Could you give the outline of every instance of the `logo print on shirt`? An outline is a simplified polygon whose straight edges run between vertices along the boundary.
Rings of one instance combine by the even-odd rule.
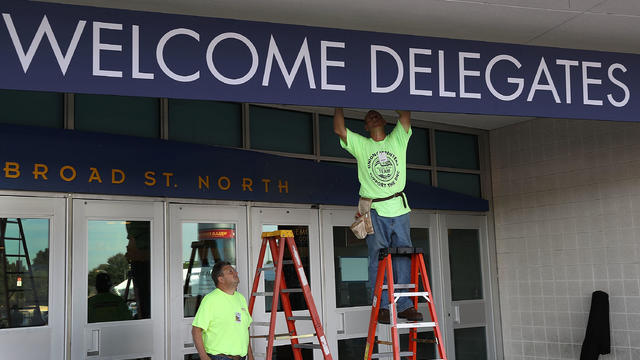
[[[398,159],[393,153],[386,151],[380,151],[370,154],[367,165],[371,179],[380,187],[391,187],[395,185],[399,177],[398,166]]]

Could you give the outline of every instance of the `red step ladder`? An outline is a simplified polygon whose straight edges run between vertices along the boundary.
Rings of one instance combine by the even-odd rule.
[[[268,326],[269,330],[268,334],[252,336],[252,338],[267,338],[267,345],[266,360],[272,360],[274,340],[290,340],[295,360],[302,360],[302,349],[308,348],[321,350],[325,360],[333,360],[330,352],[319,316],[312,297],[310,288],[294,239],[292,230],[280,230],[278,231],[262,233],[262,242],[252,288],[249,304],[249,313],[253,314],[254,305],[257,296],[272,296],[271,312],[270,321],[265,323],[254,322],[253,326]],[[311,316],[293,316],[289,294],[302,292]],[[262,272],[275,269],[275,280],[273,292],[257,292]],[[300,289],[288,288],[283,275],[283,264],[293,264],[301,287]],[[289,333],[275,334],[276,319],[279,299],[281,300]],[[298,335],[296,329],[295,322],[302,320],[311,320],[315,330],[315,334]],[[274,260],[274,266],[263,267],[263,264],[267,246],[269,247]],[[317,336],[318,344],[300,344],[298,339],[307,338]],[[285,245],[288,248],[293,260],[284,260]]]
[[[429,343],[436,343],[440,358],[433,360],[447,360],[433,300],[422,251],[420,248],[385,248],[380,250],[378,269],[374,291],[373,303],[365,352],[365,360],[390,357],[396,360],[406,357],[416,360],[418,342]],[[413,297],[413,307],[418,310],[418,298],[422,297],[426,299],[432,322],[406,322],[398,323],[397,319],[396,302],[400,297]],[[384,289],[388,290],[390,318],[391,341],[377,341],[378,344],[391,346],[393,351],[373,354],[380,303],[381,294]],[[409,256],[411,260],[411,284],[394,284],[392,265],[392,255],[399,256]],[[409,351],[400,351],[398,328],[409,328]],[[417,338],[419,328],[433,328],[435,336],[433,340]],[[414,292],[394,292],[394,288],[414,289]],[[387,275],[388,285],[384,285],[385,274]],[[418,291],[420,283],[425,291]]]

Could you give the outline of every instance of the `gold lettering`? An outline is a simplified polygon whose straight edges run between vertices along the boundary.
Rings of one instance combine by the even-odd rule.
[[[19,178],[21,173],[20,172],[20,167],[19,163],[15,162],[5,162],[5,166],[3,170],[4,170],[6,179],[7,178]]]
[[[48,180],[47,176],[46,175],[48,171],[48,166],[44,164],[37,163],[35,164],[34,165],[34,172],[33,170],[34,179],[38,179],[40,175],[44,180]]]
[[[269,179],[261,179],[261,180],[265,185],[265,192],[267,192],[268,194],[269,188],[269,183],[272,181]]]
[[[210,181],[209,176],[206,176],[204,179],[200,176],[198,176],[198,188],[201,190],[203,186],[204,185],[208,190],[210,187]]]
[[[156,173],[152,171],[149,171],[145,172],[145,179],[147,179],[144,183],[145,185],[150,186],[154,186],[156,183],[155,174]]]
[[[101,178],[100,174],[97,168],[93,167],[91,167],[90,170],[91,172],[90,177],[88,181],[90,183],[94,181],[98,181],[96,182],[101,183],[103,182]]]
[[[242,187],[243,191],[246,191],[247,189],[252,192],[252,186],[253,182],[252,179],[248,178],[243,178]]]
[[[278,188],[280,193],[284,192],[282,191],[284,188],[286,194],[287,192],[288,194],[288,181],[285,180],[284,183],[284,185],[281,180],[278,180]]]
[[[165,176],[166,180],[166,187],[170,187],[171,185],[171,183],[170,178],[175,174],[173,173],[164,173],[163,171],[162,175]]]
[[[72,166],[66,165],[61,168],[59,173],[62,180],[66,181],[67,182],[73,181],[76,178],[77,174],[76,170]],[[72,171],[71,172],[71,176],[67,177],[64,173],[68,170]]]
[[[118,169],[112,169],[112,184],[121,184],[125,181],[126,177],[124,172],[122,170]],[[121,178],[117,179],[116,179],[116,173]]]
[[[218,179],[218,187],[222,190],[227,190],[230,188],[231,184],[229,177],[223,176]],[[226,185],[222,185],[223,181],[227,184]]]

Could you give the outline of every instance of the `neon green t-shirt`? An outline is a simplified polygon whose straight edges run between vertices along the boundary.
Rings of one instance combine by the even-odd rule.
[[[359,196],[369,198],[384,198],[403,191],[406,183],[406,153],[409,139],[412,133],[410,127],[408,133],[399,121],[393,131],[381,141],[376,141],[370,138],[364,137],[347,129],[347,144],[340,140],[341,146],[356,158],[360,185]],[[396,197],[386,201],[374,202],[372,206],[380,216],[391,217],[402,215],[411,211],[408,205],[404,208],[402,197]]]
[[[226,293],[219,289],[215,289],[204,297],[193,321],[192,325],[203,329],[203,341],[206,352],[213,355],[220,354],[246,356],[248,351],[249,337],[248,329],[252,321],[244,296],[236,291],[233,296]]]

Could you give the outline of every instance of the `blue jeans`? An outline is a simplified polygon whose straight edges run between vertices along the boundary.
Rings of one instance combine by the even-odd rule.
[[[376,210],[371,209],[371,218],[375,233],[366,237],[368,249],[369,267],[368,265],[369,281],[369,289],[373,291],[377,275],[378,267],[378,254],[380,249],[391,247],[412,247],[410,235],[410,217],[409,213],[395,217],[383,217],[378,215]],[[410,258],[406,256],[393,257],[392,263],[394,284],[409,284],[411,280],[410,267],[411,265]],[[407,297],[400,297],[397,302],[397,312],[401,312],[409,308],[413,307],[413,302]],[[381,294],[380,304],[381,308],[388,309],[389,304],[387,291],[385,290]],[[407,291],[404,289],[398,289],[396,292]],[[387,281],[385,276],[385,285]]]

